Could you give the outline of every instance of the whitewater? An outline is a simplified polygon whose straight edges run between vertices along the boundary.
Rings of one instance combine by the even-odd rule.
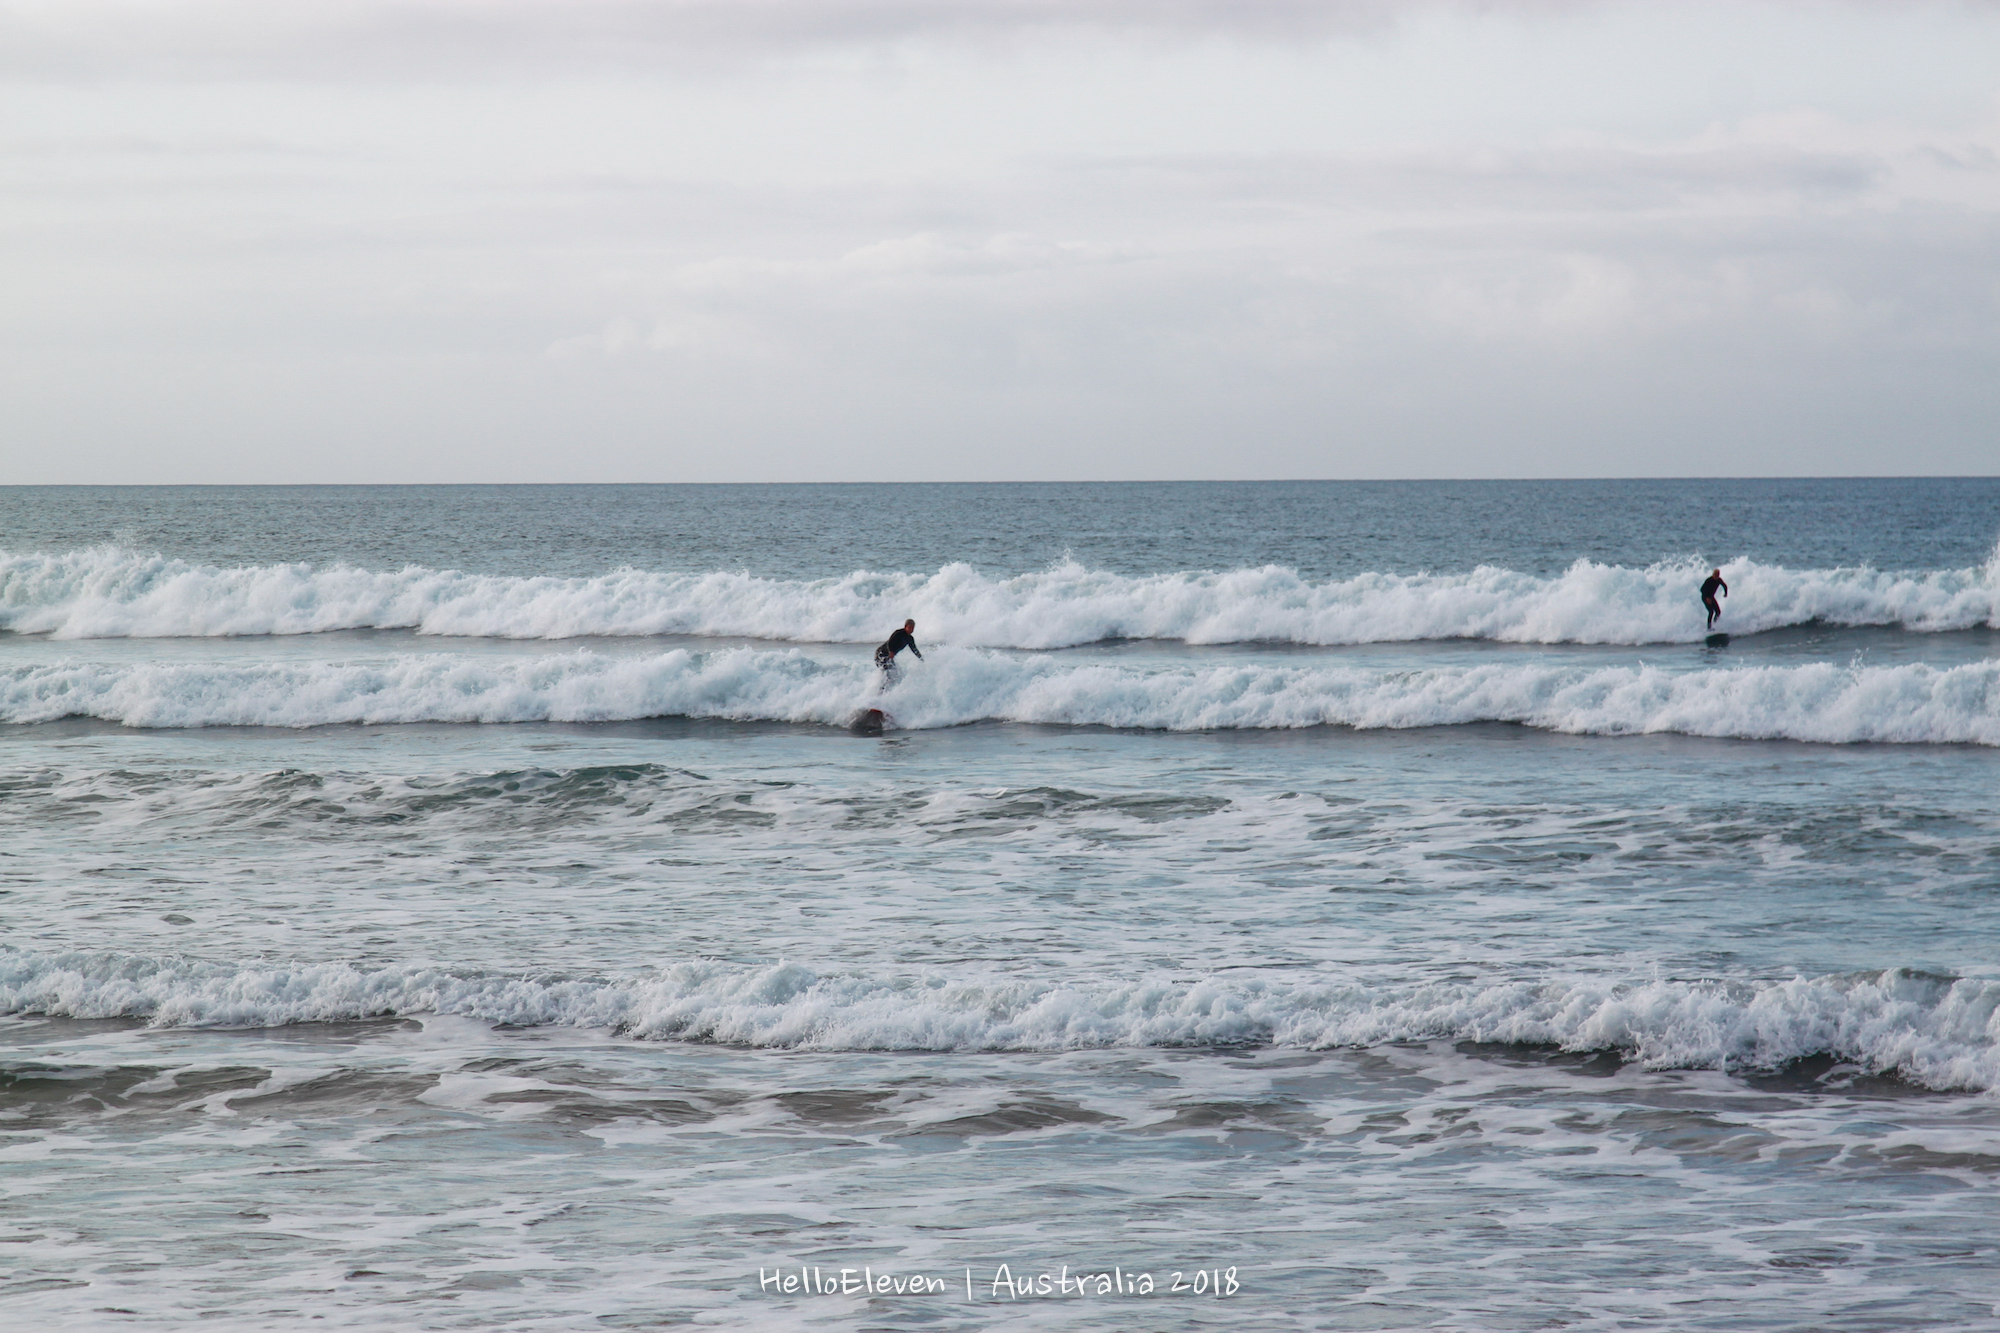
[[[31,723],[86,716],[136,727],[323,726],[335,724],[589,722],[680,716],[847,726],[863,708],[882,707],[897,728],[928,729],[991,721],[1180,731],[1225,728],[1415,728],[1501,721],[1574,734],[1619,735],[1650,733],[1806,741],[2000,745],[2000,663],[1883,666],[1816,664],[1668,671],[1646,666],[1589,667],[1509,664],[1397,671],[1239,663],[1203,668],[1067,664],[936,648],[925,665],[883,690],[872,667],[820,661],[801,652],[743,649],[701,653],[680,649],[637,657],[573,651],[522,661],[492,661],[429,653],[378,663],[132,665],[66,662],[0,670],[0,722]]]
[[[929,574],[856,571],[835,579],[789,580],[721,570],[679,573],[627,568],[587,577],[481,575],[413,566],[394,571],[297,563],[220,567],[110,546],[55,553],[0,551],[0,629],[64,639],[308,634],[350,629],[409,629],[426,635],[539,639],[609,636],[702,635],[803,642],[875,642],[907,616],[920,620],[927,637],[962,647],[1050,649],[1121,639],[1331,645],[1472,638],[1516,643],[1639,644],[1698,642],[1707,631],[1693,593],[1709,566],[1686,557],[1632,569],[1579,558],[1558,576],[1545,577],[1485,564],[1457,573],[1371,573],[1316,582],[1280,566],[1128,576],[1065,561],[1039,572],[995,579],[959,562]],[[1729,586],[1728,629],[1742,635],[1801,625],[1898,626],[1916,633],[2000,627],[2000,547],[1981,564],[1964,568],[1893,572],[1864,568],[1792,569],[1739,557],[1720,566]]]
[[[1156,976],[1118,983],[1054,985],[1006,977],[825,975],[794,963],[747,968],[694,960],[649,976],[615,979],[467,976],[432,967],[358,968],[350,964],[234,967],[113,954],[55,954],[0,949],[0,1012],[91,1019],[140,1018],[155,1026],[271,1028],[291,1024],[436,1014],[520,1027],[551,1025],[609,1029],[647,1040],[672,1039],[785,1049],[1054,1051],[1111,1046],[1192,1047],[1263,1044],[1310,1049],[1441,1039],[1622,1052],[1652,1068],[1775,1068],[1826,1053],[1936,1090],[2000,1088],[2000,982],[1893,971],[1753,983],[1654,980],[1624,985],[1586,979],[1375,989],[1351,984],[1282,982],[1257,978]]]

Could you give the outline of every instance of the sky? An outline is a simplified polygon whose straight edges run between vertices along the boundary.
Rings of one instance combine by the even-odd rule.
[[[0,0],[0,483],[773,481],[1993,474],[2000,468],[2000,6],[1990,0],[1401,0]]]

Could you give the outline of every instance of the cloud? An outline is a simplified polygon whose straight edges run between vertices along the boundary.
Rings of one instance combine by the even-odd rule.
[[[1006,233],[973,240],[947,238],[931,231],[879,241],[855,249],[842,256],[841,265],[853,272],[884,275],[908,274],[985,276],[1043,271],[1117,259],[1118,250],[1076,241],[1058,241],[1030,233]]]
[[[2000,124],[1978,51],[1994,11],[1938,10],[1914,25],[1883,8],[1773,3],[1661,13],[1643,3],[1563,5],[1047,2],[340,0],[0,1],[0,68],[11,115],[0,137],[0,345],[9,424],[48,479],[135,480],[75,459],[153,460],[322,456],[349,478],[462,477],[1281,475],[1619,470],[1627,431],[1660,442],[1761,429],[1758,470],[1837,470],[1821,439],[1909,420],[1926,432],[1897,458],[1959,459],[2000,420]],[[1718,111],[1703,87],[1737,60],[1755,94]],[[1675,456],[1679,470],[1741,470],[1715,452]]]
[[[1888,155],[1864,151],[1740,143],[1525,148],[1449,147],[1314,154],[1158,155],[1077,163],[1071,170],[1107,186],[1195,198],[1227,198],[1243,205],[1333,210],[1380,210],[1628,213],[1733,202],[1811,206],[1865,199],[1899,164]],[[1991,172],[1980,145],[1966,145],[1956,170]],[[1929,167],[1935,145],[1898,145],[1909,165]]]
[[[1384,0],[283,0],[179,0],[0,0],[0,75],[22,78],[446,78],[614,68],[687,67],[788,55],[831,47],[877,47],[919,40],[1000,44],[1062,32],[1295,41],[1386,30],[1411,6]]]

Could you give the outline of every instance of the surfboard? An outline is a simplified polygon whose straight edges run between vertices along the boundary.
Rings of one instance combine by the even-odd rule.
[[[849,730],[856,735],[867,736],[881,736],[885,729],[894,725],[893,719],[879,708],[868,708],[858,712],[850,724]]]
[[[1731,635],[1721,632],[1707,634],[1705,644],[1709,647],[1725,647],[1729,645]]]

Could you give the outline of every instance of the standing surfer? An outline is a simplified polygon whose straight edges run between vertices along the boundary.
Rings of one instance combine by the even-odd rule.
[[[895,658],[902,649],[907,648],[921,661],[923,656],[917,646],[913,635],[915,620],[909,619],[875,650],[874,662],[886,675],[893,676],[896,668]]]
[[[1707,611],[1707,628],[1712,630],[1715,623],[1722,613],[1722,609],[1716,599],[1716,593],[1719,588],[1725,598],[1728,594],[1728,587],[1718,567],[1700,586],[1701,600]],[[878,662],[881,657],[878,650]]]

